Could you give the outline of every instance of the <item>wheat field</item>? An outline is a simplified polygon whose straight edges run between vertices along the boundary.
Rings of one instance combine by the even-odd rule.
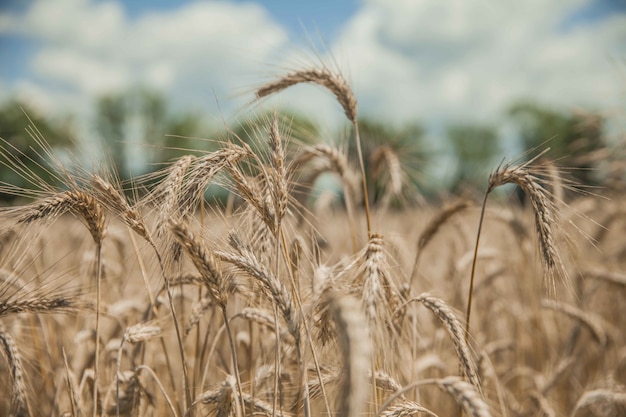
[[[396,210],[388,205],[370,206],[358,128],[356,99],[343,77],[324,68],[293,72],[256,90],[259,100],[298,83],[314,83],[335,95],[354,131],[357,155],[349,155],[332,144],[299,145],[278,115],[269,118],[254,148],[232,136],[222,141],[217,151],[182,157],[155,174],[121,185],[110,171],[94,173],[59,163],[35,128],[30,131],[42,154],[47,154],[63,187],[53,187],[32,177],[33,189],[2,188],[27,199],[23,205],[2,209],[0,223],[0,387],[0,414],[12,416],[306,416],[372,417],[447,416],[626,416],[626,276],[623,197],[566,194],[569,187],[550,162],[540,158],[493,167],[482,199],[451,196],[439,203]],[[311,181],[327,172],[341,179],[343,199],[334,205],[308,205]],[[390,148],[381,153],[390,198],[402,193],[403,168]],[[227,208],[207,207],[203,193],[214,183],[230,192]],[[519,187],[528,203],[520,206],[495,191],[508,183]],[[2,154],[23,177],[30,175],[4,144]]]

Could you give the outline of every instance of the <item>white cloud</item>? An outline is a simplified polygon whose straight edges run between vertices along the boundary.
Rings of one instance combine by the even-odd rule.
[[[336,43],[330,48],[342,63],[343,74],[353,83],[361,112],[397,120],[438,120],[465,119],[492,120],[515,99],[530,97],[569,107],[589,104],[601,110],[616,107],[626,89],[611,58],[622,60],[626,54],[626,16],[622,14],[593,23],[563,28],[563,20],[589,0],[522,1],[460,0],[368,0],[344,26]],[[130,19],[119,2],[84,0],[38,0],[22,16],[0,15],[0,33],[14,33],[38,39],[39,47],[31,62],[32,79],[27,75],[4,90],[32,96],[44,106],[82,113],[94,95],[140,83],[163,89],[178,107],[187,105],[216,112],[215,95],[227,114],[253,99],[250,93],[270,72],[278,75],[298,61],[297,68],[317,61],[300,59],[302,46],[292,44],[286,31],[261,7],[252,3],[192,2],[174,10],[153,12]],[[343,114],[330,95],[315,87],[303,86],[285,92],[269,102],[290,105],[307,114],[320,116],[334,125]]]
[[[619,99],[615,86],[618,74],[608,57],[622,59],[626,54],[626,15],[616,16],[596,24],[579,25],[567,30],[562,24],[569,15],[585,4],[583,0],[546,2],[537,0],[523,2],[511,1],[493,2],[488,0],[462,1],[403,0],[399,1],[370,0],[346,26],[339,42],[354,71],[357,95],[369,98],[361,107],[369,113],[396,119],[490,119],[516,99],[532,97],[562,106],[589,105],[604,109],[617,104]]]
[[[70,85],[73,89],[89,95],[97,95],[112,90],[119,89],[129,86],[131,82],[131,75],[129,69],[119,62],[103,62],[100,57],[80,52],[74,49],[66,48],[61,49],[47,48],[37,54],[33,62],[34,69],[41,77]]]
[[[83,95],[92,99],[101,94],[126,88],[135,84],[148,85],[163,90],[177,102],[206,108],[215,105],[214,94],[223,99],[245,84],[242,77],[249,77],[260,63],[266,63],[279,56],[288,43],[288,35],[261,7],[248,3],[242,4],[222,2],[194,2],[172,11],[153,12],[134,19],[129,18],[119,3],[113,1],[97,2],[86,0],[61,0],[53,2],[42,0],[34,2],[23,16],[0,15],[0,31],[30,37],[38,40],[38,50],[32,58],[30,70],[37,80],[25,77],[12,87],[15,91],[17,84],[38,85],[40,90],[48,88],[51,98],[59,93]],[[40,94],[35,94],[32,99],[49,102]],[[83,109],[69,109],[81,113]]]

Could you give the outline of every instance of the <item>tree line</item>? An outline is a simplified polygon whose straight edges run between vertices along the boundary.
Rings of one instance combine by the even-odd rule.
[[[183,155],[214,150],[217,146],[211,138],[230,136],[254,146],[262,146],[263,124],[267,114],[236,121],[232,127],[210,125],[203,114],[196,112],[176,112],[169,106],[165,96],[146,88],[135,88],[124,92],[102,96],[96,100],[94,116],[90,123],[96,143],[88,144],[102,151],[101,163],[114,168],[121,182],[158,170],[165,163]],[[496,166],[511,143],[506,144],[496,124],[463,123],[455,122],[445,127],[437,140],[443,142],[434,147],[423,124],[418,121],[399,125],[378,119],[365,117],[358,121],[369,175],[378,177],[383,164],[399,164],[402,174],[400,180],[405,190],[409,190],[406,201],[436,197],[444,189],[453,193],[483,190],[489,170]],[[545,156],[565,167],[573,182],[584,185],[599,185],[608,174],[602,168],[602,161],[595,157],[608,147],[604,133],[605,119],[597,113],[577,113],[531,101],[521,101],[511,105],[503,118],[515,131],[515,149],[522,155],[521,159],[530,157],[539,150],[550,148]],[[18,160],[38,177],[48,181],[46,167],[46,157],[33,150],[31,134],[26,129],[28,125],[34,126],[54,151],[62,154],[80,154],[80,148],[87,145],[75,132],[71,118],[50,120],[25,103],[13,99],[0,107],[0,135],[3,151],[0,182],[28,189],[29,181],[16,173],[13,161]],[[333,141],[338,146],[353,146],[348,134],[338,133],[336,138],[320,138],[319,121],[286,110],[280,114],[295,144]],[[370,178],[372,200],[382,200],[389,196],[385,188],[389,186],[389,178]],[[14,197],[0,193],[0,199],[6,201]],[[441,161],[445,161],[443,179],[441,173]]]

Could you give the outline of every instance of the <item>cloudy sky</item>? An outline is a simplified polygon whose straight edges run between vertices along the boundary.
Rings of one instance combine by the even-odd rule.
[[[626,110],[626,0],[393,0],[172,1],[88,0],[3,0],[0,11],[0,102],[15,97],[28,101],[48,114],[74,113],[85,116],[93,107],[94,97],[140,84],[163,91],[177,108],[201,110],[213,115],[231,117],[246,110],[255,87],[289,70],[322,63],[341,70],[354,87],[361,113],[398,121],[447,122],[457,120],[488,122],[498,117],[512,101],[527,97],[567,108],[585,107],[609,113]],[[277,98],[279,105],[289,105],[334,124],[343,113],[326,93],[304,85]]]

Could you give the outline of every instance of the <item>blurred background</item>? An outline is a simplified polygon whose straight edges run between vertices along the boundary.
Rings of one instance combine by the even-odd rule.
[[[209,151],[228,128],[247,138],[268,112],[280,111],[290,123],[295,142],[326,141],[348,147],[351,132],[334,97],[314,86],[298,86],[260,103],[254,101],[254,89],[293,70],[322,66],[341,71],[356,92],[367,157],[374,168],[384,146],[394,150],[411,177],[406,181],[424,197],[465,190],[484,190],[489,172],[504,158],[523,158],[527,149],[551,147],[550,155],[560,165],[575,169],[571,174],[578,183],[623,188],[626,137],[626,0],[489,1],[437,0],[253,1],[3,0],[0,5],[0,135],[5,155],[12,152],[38,172],[41,156],[31,149],[32,141],[25,129],[31,121],[59,154],[75,154],[87,165],[112,164],[122,180],[146,174],[190,150]],[[26,182],[5,166],[0,168],[0,181],[28,187]]]

